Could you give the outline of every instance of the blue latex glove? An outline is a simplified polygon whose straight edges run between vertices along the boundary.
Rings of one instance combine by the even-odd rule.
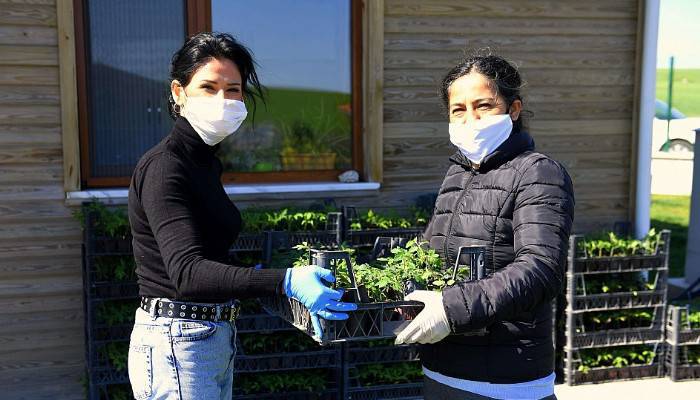
[[[317,337],[321,338],[323,334],[319,319],[319,317],[329,320],[344,320],[348,318],[347,312],[356,310],[357,306],[353,303],[339,302],[344,292],[341,290],[335,290],[324,285],[322,279],[328,282],[334,282],[335,278],[330,270],[315,266],[306,266],[302,267],[292,268],[287,269],[284,284],[284,288],[286,295],[299,301],[310,311],[313,326]]]

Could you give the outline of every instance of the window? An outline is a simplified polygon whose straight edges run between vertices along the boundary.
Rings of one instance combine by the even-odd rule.
[[[249,118],[234,136],[223,141],[217,154],[224,166],[224,182],[250,182],[335,181],[340,172],[350,169],[362,172],[360,99],[361,27],[359,1],[347,0],[213,0],[209,1],[189,0],[123,0],[118,2],[106,0],[75,0],[77,41],[85,46],[77,46],[81,151],[81,174],[84,187],[127,186],[135,164],[144,153],[169,133],[172,123],[167,107],[169,88],[168,73],[170,58],[188,34],[211,30],[230,33],[252,50],[257,62],[260,79],[267,89],[267,105],[258,103],[254,117],[249,104]]]

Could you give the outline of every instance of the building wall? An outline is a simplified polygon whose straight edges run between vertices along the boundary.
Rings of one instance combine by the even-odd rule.
[[[341,199],[341,203],[380,208],[412,205],[418,195],[436,191],[448,166],[449,146],[446,119],[438,107],[437,84],[445,72],[457,62],[465,48],[488,46],[519,64],[525,81],[525,106],[535,114],[529,123],[538,148],[566,164],[576,188],[576,229],[585,230],[612,225],[613,221],[627,219],[631,211],[629,203],[633,133],[638,1],[632,0],[605,1],[513,0],[495,2],[465,1],[384,0],[383,139],[383,183],[380,191]],[[57,7],[54,0],[0,0],[0,372],[2,398],[81,398],[84,362],[80,228],[65,203],[57,33]],[[303,201],[289,199],[295,196],[281,195],[267,202],[274,207]],[[252,199],[240,198],[243,205]],[[328,193],[315,198],[331,197]]]
[[[83,398],[81,380],[83,376],[84,356],[80,226],[64,203],[57,34],[57,8],[54,0],[0,1],[0,386],[3,399],[28,398]]]
[[[382,193],[392,203],[406,201],[419,191],[434,191],[439,185],[448,164],[447,157],[453,150],[449,143],[446,116],[441,111],[437,94],[438,84],[446,72],[459,61],[465,49],[487,47],[517,64],[525,81],[524,98],[525,109],[534,112],[529,126],[538,150],[550,155],[566,166],[574,182],[576,198],[576,215],[575,228],[580,231],[611,225],[616,220],[628,220],[633,128],[638,1],[526,1],[510,0],[494,2],[462,1],[385,0],[384,24],[384,182]]]

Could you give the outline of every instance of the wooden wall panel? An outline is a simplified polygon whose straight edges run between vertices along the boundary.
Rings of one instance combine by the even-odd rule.
[[[57,19],[58,6],[54,0],[0,0],[0,261],[0,372],[0,385],[3,391],[2,398],[63,399],[84,398],[81,380],[84,370],[84,329],[82,297],[81,247],[82,239],[80,227],[65,203],[62,144]]]
[[[542,0],[529,0],[525,2],[518,0],[502,0],[495,2],[436,0],[388,0],[385,4],[386,16],[428,16],[449,17],[472,16],[488,19],[494,17],[529,18],[535,17],[558,18],[593,18],[608,19],[615,18],[626,19],[635,18],[637,4],[636,0],[617,0],[613,2],[605,0],[572,1]]]
[[[490,16],[486,18],[479,16],[461,16],[452,14],[444,16],[434,15],[413,15],[407,18],[386,18],[385,25],[385,33],[416,33],[464,34],[466,27],[485,35],[564,35],[587,35],[593,32],[603,35],[636,35],[636,20],[631,18],[619,19],[602,18],[598,19],[571,17],[572,14],[564,18],[554,18],[543,16],[530,16],[523,18],[516,15],[501,17]],[[395,12],[396,8],[394,3],[390,3],[391,11]]]
[[[577,201],[575,228],[579,231],[609,226],[629,215],[630,160],[633,132],[635,76],[638,34],[638,0],[611,1],[597,0],[584,2],[536,0],[524,2],[516,0],[492,2],[429,0],[385,0],[384,69],[384,157],[385,179],[380,197],[383,205],[410,204],[409,197],[436,191],[449,164],[447,158],[454,150],[448,140],[447,119],[439,101],[438,86],[445,73],[467,54],[479,47],[486,47],[512,61],[519,69],[525,82],[523,90],[525,109],[532,112],[528,125],[539,150],[552,156],[567,167],[575,186]]]

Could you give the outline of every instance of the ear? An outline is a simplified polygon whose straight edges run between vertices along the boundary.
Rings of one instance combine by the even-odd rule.
[[[512,102],[512,103],[510,107],[509,112],[512,121],[516,121],[519,117],[520,113],[522,110],[522,101],[518,99],[517,99]]]
[[[184,101],[183,102],[182,94],[184,91],[184,89],[179,81],[175,80],[174,79],[171,83],[171,94],[175,103],[176,104],[182,106]]]

